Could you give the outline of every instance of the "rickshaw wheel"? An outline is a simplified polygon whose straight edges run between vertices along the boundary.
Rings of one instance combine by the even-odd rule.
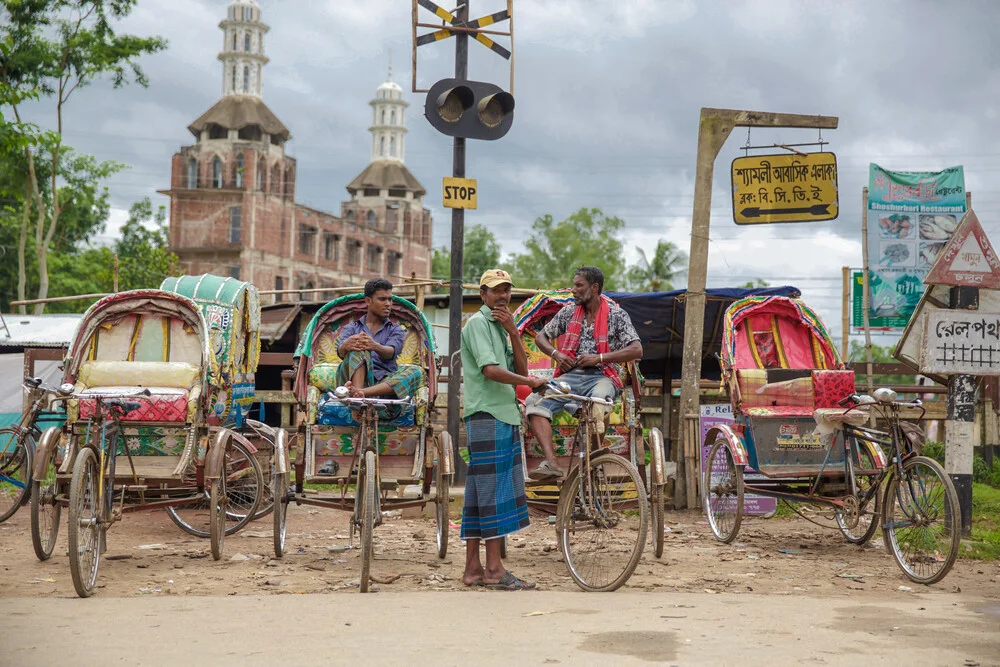
[[[211,553],[214,560],[220,560],[223,554],[224,544],[227,500],[226,495],[226,478],[224,471],[218,478],[211,481],[210,504],[210,531]]]
[[[287,497],[288,481],[289,473],[277,473],[274,465],[272,463],[271,476],[273,503],[273,543],[275,556],[281,558],[285,551],[288,501]]]
[[[704,476],[703,507],[710,526],[717,539],[725,543],[731,543],[737,536],[743,516],[744,490],[743,472],[741,467],[736,465],[725,439],[720,436],[713,445],[706,462]]]
[[[568,479],[561,491],[560,515],[557,520],[560,542],[569,574],[584,591],[609,592],[618,589],[629,579],[638,564],[645,546],[649,518],[646,492],[638,471],[628,460],[616,454],[609,453],[593,458],[589,470]],[[584,473],[590,475],[592,494],[592,508],[582,506],[578,499]]]
[[[436,491],[435,495],[436,515],[436,540],[438,557],[442,559],[446,557],[449,537],[450,482],[447,475],[443,474],[443,462],[439,461],[436,468],[435,481]]]
[[[651,493],[651,517],[653,534],[654,556],[659,559],[662,556],[664,544],[664,485],[653,483]]]
[[[365,455],[364,489],[355,502],[362,501],[361,516],[361,561],[360,592],[364,593],[369,592],[370,584],[370,570],[373,546],[373,535],[378,489],[375,477],[375,453],[369,450]]]
[[[97,459],[93,450],[88,447],[80,450],[75,462],[71,479],[68,534],[70,570],[75,590],[80,597],[90,597],[93,593],[99,566],[103,533],[99,521],[101,506],[97,490]],[[106,489],[105,493],[111,493],[112,489]]]
[[[30,492],[33,458],[35,447],[34,439],[29,432],[23,442],[17,443],[17,429],[13,427],[0,428],[0,522],[7,520],[24,504]]]
[[[958,554],[961,536],[961,518],[957,493],[951,480],[935,460],[920,455],[905,461],[901,480],[894,475],[885,482],[882,512],[883,538],[890,552],[906,576],[915,583],[932,584],[941,580],[951,569]]]
[[[61,507],[55,499],[58,489],[58,483],[56,479],[55,449],[47,453],[44,469],[44,482],[31,481],[31,528],[32,544],[37,558],[41,561],[48,560],[52,555],[58,533],[61,514]]]
[[[870,500],[858,508],[858,518],[856,524],[851,526],[852,521],[845,517],[841,511],[836,511],[836,520],[839,528],[847,541],[853,544],[863,545],[871,539],[879,525],[879,519],[881,512],[881,492],[877,489]],[[859,470],[872,471],[877,469],[875,462],[867,449],[859,448]],[[857,494],[863,494],[868,492],[873,484],[877,484],[879,477],[871,475],[856,477]]]

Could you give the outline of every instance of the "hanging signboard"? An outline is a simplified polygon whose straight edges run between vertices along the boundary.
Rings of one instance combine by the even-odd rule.
[[[732,164],[733,220],[738,224],[763,224],[785,222],[801,222],[833,220],[839,215],[836,154],[828,152],[819,153],[763,155],[736,158]]]
[[[893,328],[902,328],[909,319],[923,292],[923,279],[954,232],[966,209],[964,170],[961,165],[938,172],[904,172],[887,170],[871,163],[868,192],[868,238],[871,294],[869,318],[887,318],[904,324]]]
[[[860,330],[864,328],[863,305],[863,273],[855,270],[852,274],[851,309],[851,327]],[[903,329],[907,325],[908,317],[891,315],[887,316],[869,316],[869,326],[871,330],[879,330],[890,331],[896,329]],[[890,287],[893,299],[898,294],[897,290],[905,290],[910,295],[915,294],[918,300],[924,289],[922,284],[913,280],[902,280],[900,284]],[[878,291],[881,292],[885,287],[880,285]]]

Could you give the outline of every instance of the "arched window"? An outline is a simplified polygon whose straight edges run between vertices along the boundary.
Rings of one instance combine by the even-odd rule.
[[[251,48],[251,36],[249,31],[247,31],[244,36],[244,51],[249,52]]]
[[[244,188],[244,171],[245,163],[244,156],[241,154],[237,156],[235,164],[235,183],[237,188]]]
[[[280,169],[278,164],[274,164],[271,174],[271,191],[277,193],[281,193],[280,173]]]
[[[262,69],[260,64],[257,65],[256,90],[257,94],[261,94],[262,90],[261,91],[262,85]]]
[[[262,188],[264,166],[262,162],[258,156],[256,168],[256,188],[259,192]]]
[[[232,68],[232,84],[231,88],[233,93],[237,92],[237,67],[234,65]]]
[[[380,141],[380,145],[379,154],[383,156],[385,155],[385,138],[381,136]]]
[[[235,51],[237,50],[237,41],[238,37],[236,32],[234,31],[232,34],[232,50]]]
[[[245,93],[249,92],[249,67],[244,65],[243,76],[243,92]]]
[[[219,157],[215,157],[212,164],[213,172],[213,187],[218,188],[223,188],[223,168],[221,159]]]
[[[383,126],[386,122],[386,116],[384,108],[381,113],[381,124],[383,124]]]
[[[367,214],[367,223],[369,227],[376,227],[376,215],[373,210],[369,210]]]
[[[197,162],[194,158],[190,158],[188,162],[188,172],[187,176],[188,182],[188,188],[193,189],[197,188],[198,167]]]
[[[390,155],[394,157],[396,156],[396,148],[395,137],[391,137],[390,140]]]
[[[391,114],[390,115],[390,124],[395,124],[396,122],[396,115],[395,110],[392,110]]]

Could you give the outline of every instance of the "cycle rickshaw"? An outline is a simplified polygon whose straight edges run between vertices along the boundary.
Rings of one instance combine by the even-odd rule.
[[[423,380],[415,395],[401,399],[352,399],[336,389],[336,373],[339,362],[336,341],[342,327],[366,315],[365,298],[358,294],[340,297],[321,307],[304,330],[295,353],[294,392],[298,400],[298,428],[293,440],[286,443],[283,430],[277,433],[272,474],[274,505],[274,552],[279,557],[284,554],[287,506],[290,502],[351,511],[351,540],[356,529],[360,532],[362,566],[360,580],[360,592],[368,592],[374,527],[381,523],[383,510],[435,504],[437,554],[444,559],[448,542],[449,485],[453,469],[451,441],[447,433],[434,434],[430,419],[437,391],[437,370],[431,329],[423,315],[411,302],[394,295],[390,319],[407,330],[403,351],[397,356],[397,365],[414,364],[422,370]],[[337,485],[341,490],[323,494],[305,493],[305,484]],[[409,485],[420,486],[416,496],[388,495]],[[295,450],[294,464],[290,462],[290,448]],[[429,494],[432,479],[435,485],[434,497]],[[294,480],[289,479],[294,465]]]
[[[854,371],[845,368],[819,316],[802,302],[782,296],[745,298],[733,303],[726,312],[720,361],[733,408],[736,423],[710,428],[703,447],[703,508],[716,538],[727,543],[735,539],[742,521],[744,492],[825,507],[832,510],[836,524],[849,543],[864,544],[880,526],[886,546],[908,578],[919,583],[934,583],[946,575],[957,556],[961,527],[957,495],[950,479],[936,461],[919,455],[901,424],[900,413],[907,408],[921,408],[921,401],[901,402],[890,388],[877,389],[871,397],[855,394]],[[883,419],[888,431],[866,427],[871,410]],[[762,476],[744,483],[743,469],[749,465]]]
[[[221,558],[224,536],[248,523],[259,502],[263,480],[251,446],[222,424],[253,392],[253,377],[258,357],[259,305],[254,287],[232,279],[207,275],[177,280],[176,293],[162,290],[139,290],[117,293],[101,299],[86,311],[69,345],[60,397],[68,403],[65,427],[48,429],[40,438],[32,478],[32,541],[39,560],[50,558],[58,531],[61,507],[68,507],[69,553],[73,583],[80,597],[92,595],[108,528],[129,511],[165,508],[181,528],[210,537],[213,558]],[[208,300],[207,293],[218,305],[219,318],[210,324],[197,300]],[[197,506],[207,526],[201,530],[183,508]],[[232,365],[220,364],[223,350],[231,352]],[[123,457],[128,465],[115,465]]]
[[[555,513],[557,536],[571,576],[585,590],[614,591],[628,580],[637,565],[644,547],[648,520],[652,524],[654,555],[660,557],[663,549],[664,495],[666,476],[662,435],[657,428],[650,429],[648,438],[644,438],[639,418],[641,379],[635,362],[626,365],[625,389],[612,406],[605,424],[594,416],[590,406],[602,402],[568,394],[557,382],[551,383],[546,394],[570,397],[569,410],[555,413],[552,420],[553,444],[561,466],[570,471],[562,483],[528,482],[526,488],[529,506]],[[527,354],[529,374],[553,379],[555,363],[538,349],[533,338],[561,308],[573,302],[570,290],[543,291],[526,300],[513,314]],[[522,430],[525,458],[541,457],[542,453],[525,417]]]

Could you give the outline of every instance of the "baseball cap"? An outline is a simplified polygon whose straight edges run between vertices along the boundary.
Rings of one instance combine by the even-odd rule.
[[[503,270],[499,269],[493,269],[485,271],[480,280],[480,285],[483,287],[491,288],[504,283],[510,284],[513,288],[513,283],[510,274]]]

